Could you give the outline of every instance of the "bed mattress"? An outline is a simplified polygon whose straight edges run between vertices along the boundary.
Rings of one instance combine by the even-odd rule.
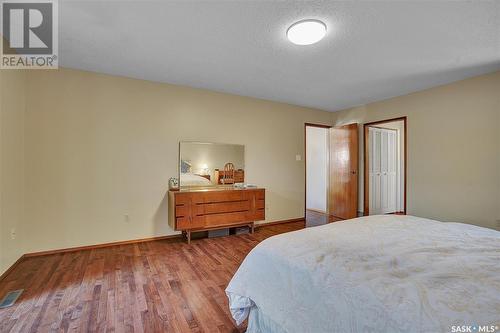
[[[262,242],[249,253],[226,288],[232,315],[239,325],[249,316],[248,333],[297,332],[451,332],[467,327],[500,328],[500,232],[467,224],[442,222],[410,216],[385,215],[359,218],[274,236]]]

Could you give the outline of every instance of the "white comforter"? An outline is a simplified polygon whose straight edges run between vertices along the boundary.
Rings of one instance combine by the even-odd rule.
[[[181,173],[180,178],[180,185],[183,186],[208,186],[212,184],[211,181],[202,176],[190,173]]]
[[[248,333],[293,332],[451,332],[459,325],[499,326],[496,332],[500,332],[500,232],[465,224],[440,222],[409,216],[386,215],[360,218],[297,231],[272,237],[262,242],[248,254],[226,289],[232,314],[239,325],[250,313]]]

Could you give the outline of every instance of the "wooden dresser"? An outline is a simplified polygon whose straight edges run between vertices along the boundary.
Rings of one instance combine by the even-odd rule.
[[[169,191],[169,224],[174,230],[183,232],[186,236],[189,244],[191,237],[191,232],[219,229],[240,226],[248,226],[253,233],[254,225],[254,221],[265,220],[265,189],[261,188],[241,189],[236,189],[232,187],[215,187],[217,188],[195,189],[182,189],[179,191]]]

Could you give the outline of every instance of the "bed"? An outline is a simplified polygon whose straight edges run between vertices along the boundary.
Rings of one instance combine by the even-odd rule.
[[[445,223],[411,216],[383,215],[359,218],[301,230],[272,237],[263,241],[249,253],[228,285],[226,291],[232,316],[239,326],[248,316],[248,333],[315,332],[456,332],[460,329],[486,327],[498,332],[500,328],[500,232],[461,223]]]
[[[181,173],[180,176],[180,182],[181,186],[208,186],[212,185],[211,181],[204,177],[196,174],[190,173]]]

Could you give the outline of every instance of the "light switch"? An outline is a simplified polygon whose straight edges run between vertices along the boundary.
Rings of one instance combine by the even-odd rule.
[[[302,160],[302,156],[299,154],[297,154],[296,157],[296,161],[301,161]]]

